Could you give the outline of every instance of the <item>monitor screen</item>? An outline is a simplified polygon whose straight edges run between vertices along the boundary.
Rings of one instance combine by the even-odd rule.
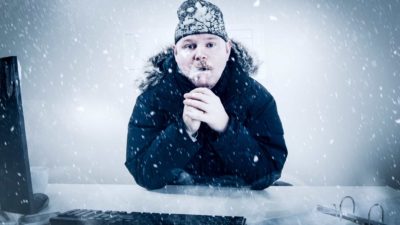
[[[23,214],[28,214],[32,213],[33,201],[33,196],[26,140],[22,105],[20,88],[19,71],[17,57],[14,56],[10,57],[0,58],[0,210],[5,211]]]

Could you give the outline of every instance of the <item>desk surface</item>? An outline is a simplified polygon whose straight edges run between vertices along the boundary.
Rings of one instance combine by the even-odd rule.
[[[109,210],[173,213],[217,215],[233,215],[246,217],[248,224],[264,224],[268,221],[281,221],[275,224],[289,224],[304,219],[310,224],[324,220],[325,224],[337,224],[337,219],[314,211],[317,204],[332,206],[333,202],[338,205],[343,197],[350,195],[355,199],[359,215],[367,216],[369,207],[375,203],[381,203],[391,199],[400,199],[400,191],[387,187],[372,187],[368,186],[358,187],[339,186],[335,187],[278,187],[274,186],[262,191],[254,191],[246,189],[209,187],[205,186],[169,186],[163,189],[155,191],[148,191],[137,185],[113,185],[83,184],[49,184],[46,193],[50,199],[49,207],[43,212],[65,211],[78,208]]]

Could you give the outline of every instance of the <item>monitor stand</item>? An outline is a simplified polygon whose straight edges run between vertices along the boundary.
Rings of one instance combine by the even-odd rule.
[[[33,202],[32,207],[31,214],[35,214],[39,212],[48,206],[49,202],[49,198],[46,194],[40,193],[34,193],[33,196]]]
[[[12,223],[12,221],[9,216],[5,212],[0,210],[0,224],[14,224],[16,223]]]
[[[27,214],[36,214],[47,207],[49,203],[49,198],[46,194],[40,193],[34,193],[33,196],[33,201],[32,203],[30,212]],[[6,215],[7,211],[2,211],[1,208],[1,204],[0,206],[0,224],[2,224],[2,219],[4,219]],[[15,212],[10,212],[13,213]]]
[[[34,194],[33,195],[33,199],[31,211],[29,215],[20,217],[19,221],[20,220],[22,219],[31,222],[29,223],[35,222],[48,221],[49,218],[56,215],[54,213],[48,214],[41,214],[35,215],[48,206],[49,202],[49,200],[48,196],[42,193],[36,193]],[[10,217],[8,214],[9,212],[4,211],[0,210],[0,224],[5,225],[15,225],[19,224],[12,215],[12,213]]]

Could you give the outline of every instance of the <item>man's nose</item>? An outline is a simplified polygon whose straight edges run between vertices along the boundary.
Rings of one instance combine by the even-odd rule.
[[[194,59],[197,61],[202,61],[207,59],[207,56],[204,49],[200,47],[199,46],[196,50]]]

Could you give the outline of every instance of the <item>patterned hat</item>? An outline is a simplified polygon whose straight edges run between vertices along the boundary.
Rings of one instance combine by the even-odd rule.
[[[198,34],[202,34],[204,33],[217,35],[226,41],[228,40],[228,36],[226,32],[224,23],[223,19],[223,15],[220,9],[215,5],[209,2],[202,0],[187,0],[182,3],[177,12],[179,20],[175,33],[175,44],[182,38],[189,35]]]

